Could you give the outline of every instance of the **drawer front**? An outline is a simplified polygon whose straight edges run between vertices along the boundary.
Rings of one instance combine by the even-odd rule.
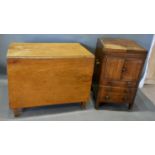
[[[131,88],[132,87],[133,88],[137,86],[137,83],[135,82],[131,82],[119,81],[115,81],[105,80],[101,80],[101,83],[99,84],[103,85],[115,87],[122,87]]]
[[[120,94],[124,94],[122,93],[127,94],[134,93],[135,91],[135,89],[134,88],[130,88],[129,86],[129,88],[123,87],[118,87],[106,86],[102,86],[101,88],[103,93],[111,93]]]
[[[127,95],[119,95],[115,94],[107,95],[105,94],[104,96],[104,93],[101,99],[102,102],[111,103],[128,103],[131,101],[129,100]]]
[[[115,87],[103,86],[104,87],[100,87],[99,90],[99,95],[100,101],[110,103],[129,103],[133,98],[136,91],[136,89],[124,88],[119,87]]]

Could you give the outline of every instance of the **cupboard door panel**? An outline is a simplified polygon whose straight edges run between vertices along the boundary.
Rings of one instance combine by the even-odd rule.
[[[126,59],[125,64],[124,62],[124,66],[122,70],[123,71],[122,76],[122,80],[125,81],[137,81],[139,78],[140,72],[141,74],[141,69],[143,65],[143,61],[140,59]]]
[[[124,60],[123,58],[113,57],[107,57],[106,59],[105,72],[104,74],[106,79],[113,80],[119,80],[121,79],[123,64],[124,66]]]

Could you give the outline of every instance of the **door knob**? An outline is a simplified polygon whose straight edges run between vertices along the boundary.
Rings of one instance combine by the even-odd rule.
[[[105,96],[105,100],[109,100],[111,98],[109,96]]]
[[[122,70],[122,72],[125,72],[126,70],[125,66]]]

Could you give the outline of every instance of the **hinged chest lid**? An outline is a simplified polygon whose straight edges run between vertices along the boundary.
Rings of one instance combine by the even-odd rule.
[[[95,56],[91,53],[84,47],[79,43],[12,43],[9,47],[7,55],[8,58],[71,58],[88,57],[93,57]]]
[[[124,52],[144,52],[145,54],[146,50],[146,49],[141,46],[134,41],[126,39],[101,39],[100,41],[105,51],[106,49],[107,53],[108,51],[119,52],[119,51]]]

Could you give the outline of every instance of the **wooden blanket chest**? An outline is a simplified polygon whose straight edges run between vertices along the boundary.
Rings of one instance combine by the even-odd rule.
[[[9,47],[7,57],[8,86],[9,94],[9,104],[11,109],[13,109],[15,117],[19,115],[22,108],[25,108],[39,106],[54,104],[58,104],[79,102],[84,107],[89,98],[90,91],[93,71],[94,63],[94,55],[89,52],[88,50],[78,43],[12,43]]]

